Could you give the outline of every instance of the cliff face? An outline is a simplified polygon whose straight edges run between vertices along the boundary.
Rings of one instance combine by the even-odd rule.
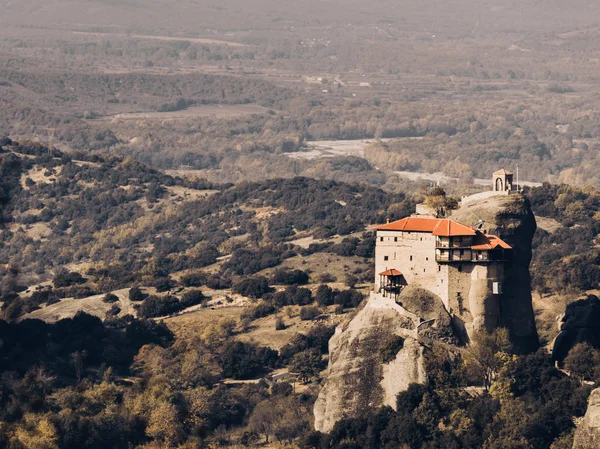
[[[356,316],[343,331],[338,331],[329,342],[329,364],[327,378],[315,404],[314,410],[316,430],[329,433],[335,423],[341,419],[359,415],[383,405],[396,406],[396,394],[407,389],[409,383],[422,383],[426,381],[422,346],[417,340],[415,317],[389,301],[372,294],[365,307]],[[393,357],[386,346],[394,336],[400,336],[404,341],[401,349]]]
[[[572,347],[579,343],[586,342],[595,347],[600,347],[600,299],[594,295],[590,295],[586,298],[578,300],[568,305],[565,314],[562,319],[559,335],[556,338],[553,345],[553,358],[562,362]]]
[[[514,248],[511,261],[505,265],[504,274],[503,293],[498,308],[498,325],[505,327],[509,330],[511,340],[516,351],[520,353],[534,352],[539,346],[539,342],[535,324],[530,286],[531,280],[529,270],[532,255],[531,243],[537,226],[527,198],[521,195],[514,194],[507,196],[499,196],[486,198],[468,203],[453,213],[451,218],[465,224],[473,224],[480,220],[484,221],[483,229],[486,233],[499,236]],[[473,316],[474,322],[479,317]]]
[[[588,408],[582,422],[579,424],[575,433],[573,449],[597,449],[600,445],[600,389],[595,389],[592,392],[588,400]]]

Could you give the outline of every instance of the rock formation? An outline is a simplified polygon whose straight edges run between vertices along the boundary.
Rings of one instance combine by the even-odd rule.
[[[329,363],[327,376],[314,407],[315,429],[328,433],[339,419],[357,416],[386,404],[394,408],[398,392],[405,391],[410,383],[426,383],[426,372],[423,353],[430,344],[454,344],[458,342],[456,329],[464,331],[444,307],[439,297],[417,285],[412,285],[405,288],[397,299],[399,304],[373,292],[365,306],[344,329],[338,329],[329,343]],[[452,218],[467,225],[483,220],[485,233],[497,235],[515,248],[512,261],[507,264],[501,304],[497,305],[493,324],[507,327],[516,350],[521,353],[536,351],[539,345],[533,311],[530,284],[529,265],[531,258],[531,243],[536,227],[535,219],[526,198],[517,194],[483,198],[469,203],[453,214]],[[392,336],[401,336],[405,343],[392,360],[381,359]],[[484,303],[481,308],[472,307],[473,321],[487,327],[489,317]]]
[[[565,313],[561,321],[560,329],[561,331],[554,341],[553,348],[553,358],[558,361],[562,362],[572,347],[579,343],[586,342],[595,347],[600,347],[600,299],[593,295],[590,295],[586,298],[578,300],[568,305]]]
[[[575,433],[573,449],[597,449],[600,445],[600,389],[594,389],[588,399],[588,408],[582,422],[579,424]]]
[[[316,430],[328,433],[338,420],[356,415],[383,405],[396,406],[396,394],[407,389],[409,383],[422,383],[426,381],[422,346],[417,339],[415,317],[395,304],[372,295],[366,305],[356,316],[343,331],[339,329],[329,342],[329,363],[327,380],[319,395],[314,408]],[[391,361],[384,363],[382,356],[386,343],[394,336],[400,336],[404,341],[403,346]]]
[[[498,325],[508,329],[515,351],[519,353],[526,353],[533,352],[539,348],[539,342],[534,317],[530,285],[531,281],[529,270],[529,266],[531,259],[531,244],[536,228],[535,218],[526,197],[516,194],[504,196],[496,196],[469,203],[454,212],[451,218],[462,223],[473,223],[483,220],[483,230],[487,233],[499,236],[514,248],[511,262],[505,266],[502,301],[499,305],[499,314]]]

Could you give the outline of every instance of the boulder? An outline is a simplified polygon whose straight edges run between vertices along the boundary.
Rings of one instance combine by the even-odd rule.
[[[561,321],[559,334],[556,338],[553,345],[553,358],[557,361],[562,362],[572,347],[579,343],[586,342],[596,348],[600,348],[600,299],[593,295],[588,295],[586,298],[580,299],[569,304]]]

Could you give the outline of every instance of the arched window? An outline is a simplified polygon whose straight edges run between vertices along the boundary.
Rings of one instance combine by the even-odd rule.
[[[496,181],[496,191],[503,191],[503,182],[501,178],[497,178]]]

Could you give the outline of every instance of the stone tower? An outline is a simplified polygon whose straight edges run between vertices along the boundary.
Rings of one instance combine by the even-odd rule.
[[[493,191],[499,192],[508,191],[513,191],[513,173],[510,172],[504,169],[501,169],[493,173]]]

